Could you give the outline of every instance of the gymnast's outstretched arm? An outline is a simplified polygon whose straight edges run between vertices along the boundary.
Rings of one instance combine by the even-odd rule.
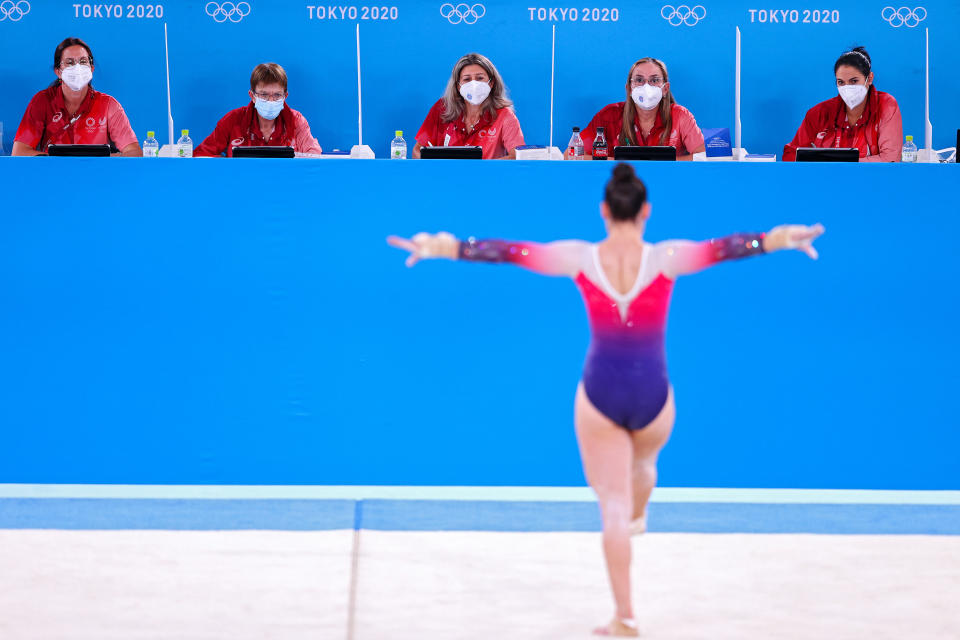
[[[437,234],[419,233],[409,239],[393,236],[387,238],[389,245],[411,252],[405,263],[411,267],[420,260],[428,258],[442,258],[480,262],[515,264],[540,274],[573,277],[582,270],[583,261],[589,250],[589,243],[577,240],[567,240],[548,243],[517,242],[494,239],[478,240],[472,239],[462,241],[448,233],[442,232]]]
[[[803,251],[812,259],[818,259],[818,254],[811,243],[826,230],[820,223],[812,226],[800,225],[780,225],[765,233],[741,233],[701,242],[685,241],[665,241],[655,245],[655,252],[660,271],[671,278],[696,272],[723,261],[737,259],[784,249],[795,249]]]

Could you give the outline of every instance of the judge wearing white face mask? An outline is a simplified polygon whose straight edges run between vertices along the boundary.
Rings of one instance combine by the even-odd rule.
[[[443,97],[434,104],[416,135],[413,158],[420,158],[420,149],[425,146],[481,146],[483,159],[516,158],[516,147],[524,144],[523,135],[501,76],[491,61],[481,54],[471,53],[462,57],[454,66]]]
[[[692,113],[675,101],[669,80],[666,64],[657,58],[645,57],[635,62],[630,68],[625,86],[626,101],[609,104],[595,115],[581,133],[587,157],[590,152],[599,127],[604,127],[604,135],[610,151],[609,157],[613,157],[612,149],[616,146],[672,146],[676,148],[678,160],[692,160],[693,154],[704,150],[704,139]]]
[[[306,118],[287,104],[288,92],[288,79],[283,67],[275,63],[263,63],[256,66],[251,75],[248,95],[251,101],[246,106],[231,110],[217,123],[215,130],[193,151],[196,157],[217,157],[224,155],[231,158],[234,147],[259,146],[290,146],[298,153],[320,155],[321,147],[312,134]]]
[[[53,70],[57,77],[51,86],[35,95],[28,106],[15,136],[11,155],[18,156],[45,155],[49,144],[112,144],[118,151],[112,155],[141,156],[142,152],[123,109],[117,100],[107,94],[93,90],[91,82],[95,68],[93,55],[89,46],[80,38],[67,38],[58,45],[54,53]]]
[[[796,150],[800,147],[836,148],[859,148],[861,162],[899,162],[902,145],[902,119],[897,102],[892,95],[876,90],[871,59],[865,48],[857,47],[839,57],[835,64],[834,71],[838,95],[818,104],[809,110],[793,140],[783,148],[783,161],[796,160]]]

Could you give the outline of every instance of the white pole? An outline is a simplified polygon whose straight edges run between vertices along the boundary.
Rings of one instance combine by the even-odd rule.
[[[358,144],[352,146],[350,158],[374,158],[375,156],[372,150],[369,146],[363,144],[362,135],[362,94],[361,71],[360,44],[360,26],[357,22],[356,29],[357,77],[357,84],[358,92],[357,96],[358,110]]]
[[[928,159],[931,160],[933,159],[932,125],[930,119],[930,89],[929,66],[929,29],[926,27],[925,78],[925,141],[924,139],[925,148],[928,152]]]
[[[170,82],[169,61],[169,51],[167,29],[167,23],[164,23],[165,54],[166,58],[166,81],[168,112],[168,143],[172,146],[174,143],[174,121],[172,116]]]
[[[361,77],[360,52],[360,44],[359,23],[357,23],[356,28],[357,63],[358,98],[358,145],[362,146],[362,100]]]
[[[554,23],[552,31],[551,71],[550,102],[550,114],[549,121],[550,125],[548,151],[553,148],[553,120],[554,98],[554,84],[555,62],[556,27]]]
[[[738,153],[741,148],[741,117],[740,113],[741,99],[741,35],[738,25],[736,31],[735,80],[735,150],[734,148],[735,159],[739,159]]]

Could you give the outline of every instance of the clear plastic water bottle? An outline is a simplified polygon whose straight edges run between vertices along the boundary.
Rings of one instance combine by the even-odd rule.
[[[908,162],[915,163],[917,159],[917,148],[913,141],[913,136],[908,134],[905,138],[905,142],[902,148],[901,161],[905,163]]]
[[[183,128],[181,137],[177,140],[175,152],[177,157],[193,157],[193,145],[192,141],[189,137],[189,130]]]
[[[391,159],[407,159],[407,148],[406,143],[402,136],[402,130],[395,130],[395,137],[391,143]]]
[[[579,127],[573,127],[570,141],[568,144],[567,155],[567,159],[578,160],[584,160],[584,144],[581,136]]]
[[[143,157],[159,157],[159,144],[155,137],[155,131],[147,131],[147,138],[143,144]]]

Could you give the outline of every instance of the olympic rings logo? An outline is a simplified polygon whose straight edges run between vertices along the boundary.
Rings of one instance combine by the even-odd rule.
[[[927,10],[923,7],[916,7],[911,10],[909,7],[901,7],[896,9],[890,5],[882,9],[881,16],[883,20],[888,22],[893,27],[897,28],[902,26],[915,27],[927,17]]]
[[[688,26],[694,26],[706,17],[706,9],[701,5],[690,7],[686,5],[680,5],[675,8],[670,5],[664,5],[661,10],[661,16],[670,24],[675,27],[685,24]]]
[[[3,0],[0,3],[0,22],[9,19],[12,23],[20,20],[31,11],[31,4],[26,0],[22,0],[15,2],[12,0]]]
[[[230,20],[231,22],[238,23],[251,12],[251,5],[247,2],[240,2],[236,3],[228,1],[221,4],[211,1],[206,4],[205,9],[206,14],[212,17],[216,22],[221,23]]]
[[[440,14],[452,24],[457,24],[461,23],[468,24],[475,24],[480,18],[484,17],[486,10],[484,5],[480,4],[469,5],[462,3],[456,5],[449,3],[444,3],[440,8]]]

